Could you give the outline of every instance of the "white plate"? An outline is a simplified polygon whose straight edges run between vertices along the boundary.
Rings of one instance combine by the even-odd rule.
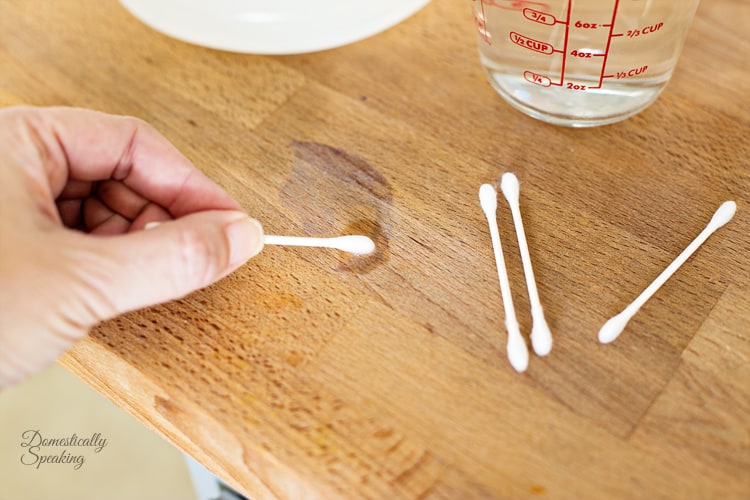
[[[213,48],[238,52],[264,54],[293,54],[329,49],[357,41],[380,32],[402,21],[423,7],[430,0],[119,0],[129,11],[146,24],[163,33],[184,41]]]

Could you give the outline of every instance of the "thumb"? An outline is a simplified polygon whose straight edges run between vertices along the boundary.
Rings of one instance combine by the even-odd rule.
[[[95,254],[79,264],[91,293],[90,297],[82,297],[96,317],[91,324],[125,312],[179,298],[215,282],[232,272],[262,250],[263,244],[263,231],[259,222],[238,211],[204,211],[163,223],[151,229],[105,238],[85,238]]]

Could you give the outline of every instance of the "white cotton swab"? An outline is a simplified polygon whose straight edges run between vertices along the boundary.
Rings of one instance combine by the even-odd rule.
[[[552,336],[544,315],[537,288],[520,211],[519,197],[520,189],[517,177],[512,173],[506,173],[502,176],[501,189],[511,209],[523,265],[530,303],[532,319],[531,342],[536,355],[545,356],[552,350]]]
[[[488,221],[499,278],[502,298],[505,312],[506,328],[508,332],[507,352],[510,363],[517,372],[523,372],[527,369],[529,360],[528,349],[524,340],[521,335],[514,308],[500,240],[496,216],[497,204],[497,193],[494,187],[488,184],[483,184],[479,191],[480,204]]]
[[[360,235],[351,235],[329,238],[304,237],[264,235],[264,244],[276,245],[315,247],[332,248],[358,255],[365,255],[375,252],[375,243],[369,237]]]
[[[369,237],[360,235],[351,235],[329,238],[304,237],[264,235],[264,244],[275,245],[315,247],[332,248],[358,255],[366,255],[374,252],[376,247],[375,244]],[[148,222],[143,229],[149,230],[159,226],[162,222]]]
[[[608,320],[599,331],[598,338],[601,343],[609,343],[614,341],[624,329],[629,321],[647,301],[707,239],[711,234],[731,220],[736,210],[736,203],[732,201],[726,201],[719,207],[706,227],[689,245],[639,296],[620,313]]]

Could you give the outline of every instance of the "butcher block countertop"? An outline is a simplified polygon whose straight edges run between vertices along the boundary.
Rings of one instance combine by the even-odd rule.
[[[114,0],[0,1],[0,104],[74,105],[141,117],[154,125],[273,234],[332,236],[350,233],[372,235],[378,251],[370,257],[350,257],[336,250],[270,247],[220,283],[180,300],[130,314],[99,326],[62,359],[63,366],[251,498],[444,498],[748,498],[750,494],[750,6],[746,0],[708,0],[701,4],[672,82],[654,105],[637,116],[612,126],[580,130],[545,125],[514,110],[491,89],[479,67],[470,1],[435,0],[405,22],[372,38],[342,48],[296,56],[255,56],[215,51],[174,40],[145,27]],[[555,342],[549,357],[531,356],[528,370],[520,375],[508,364],[503,309],[488,228],[476,196],[481,183],[496,183],[509,170],[521,181],[521,206],[540,295]],[[596,334],[603,323],[633,300],[697,235],[725,199],[737,201],[735,219],[715,233],[634,318],[615,343],[600,345]],[[519,251],[507,205],[501,196],[497,217],[520,327],[527,341],[532,320]]]

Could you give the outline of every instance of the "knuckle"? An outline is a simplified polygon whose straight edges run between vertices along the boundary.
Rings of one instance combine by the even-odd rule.
[[[171,266],[173,283],[177,289],[186,292],[206,286],[216,280],[223,268],[222,263],[227,260],[227,250],[217,243],[216,238],[210,238],[195,228],[187,226],[180,230],[176,245],[175,257]]]

